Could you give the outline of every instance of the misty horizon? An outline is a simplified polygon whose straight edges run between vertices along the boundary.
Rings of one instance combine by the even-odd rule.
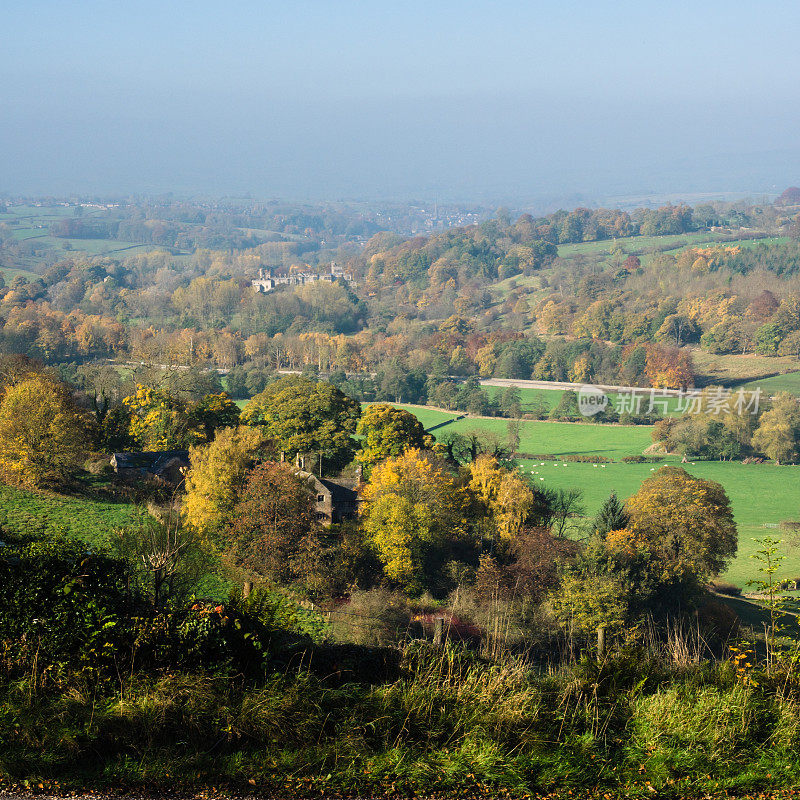
[[[7,31],[14,31],[2,52],[4,125],[0,126],[0,193],[34,195],[113,195],[246,196],[305,201],[340,200],[458,202],[544,206],[561,201],[594,204],[633,197],[714,195],[723,198],[774,195],[800,180],[800,149],[793,135],[800,118],[795,75],[800,57],[794,44],[800,10],[788,3],[774,2],[734,13],[720,3],[706,3],[701,13],[689,3],[677,3],[666,13],[655,4],[569,4],[558,10],[536,3],[410,5],[403,13],[348,2],[332,10],[311,2],[284,6],[246,3],[224,12],[209,3],[162,8],[149,2],[132,11],[91,2],[69,10],[49,1],[7,11]]]

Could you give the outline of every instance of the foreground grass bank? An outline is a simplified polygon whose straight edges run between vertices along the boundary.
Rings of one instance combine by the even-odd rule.
[[[590,659],[550,672],[511,658],[490,662],[456,649],[437,651],[420,645],[405,649],[397,678],[375,685],[343,683],[303,671],[277,675],[252,686],[235,677],[183,674],[123,681],[122,686],[73,685],[67,690],[37,690],[29,684],[4,684],[0,689],[0,774],[6,785],[29,783],[67,787],[136,786],[160,787],[241,786],[263,791],[306,795],[443,794],[520,797],[540,793],[611,794],[630,797],[699,797],[724,791],[738,793],[796,785],[800,779],[800,708],[791,678],[743,680],[728,663],[683,666],[621,654],[599,666]]]

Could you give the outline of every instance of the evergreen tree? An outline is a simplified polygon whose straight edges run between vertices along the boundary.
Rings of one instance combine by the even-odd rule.
[[[624,506],[617,497],[616,493],[612,492],[599,511],[595,519],[594,526],[596,530],[601,537],[605,537],[608,533],[614,530],[621,530],[626,528],[630,521],[630,516],[625,510]]]

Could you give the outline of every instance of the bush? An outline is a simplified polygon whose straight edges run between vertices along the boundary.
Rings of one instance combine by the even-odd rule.
[[[330,613],[334,635],[337,640],[368,646],[381,646],[400,642],[412,633],[421,634],[421,625],[411,623],[412,611],[412,604],[407,596],[380,587],[366,591],[358,590],[353,591],[348,602]]]
[[[112,676],[124,671],[202,670],[214,673],[231,669],[244,674],[260,674],[326,637],[328,629],[319,613],[305,609],[278,592],[258,590],[248,598],[233,597],[228,604],[204,601],[156,609],[135,591],[132,573],[124,560],[89,552],[84,545],[66,539],[3,548],[0,566],[0,659],[8,674],[19,675],[35,670],[39,680],[60,680],[69,674]]]
[[[741,588],[729,582],[717,579],[710,582],[709,587],[711,590],[717,593],[736,597],[741,596],[742,591]]]
[[[273,669],[278,668],[327,637],[327,626],[319,613],[301,607],[280,592],[257,588],[246,600],[235,594],[228,603],[196,600],[191,606],[162,610],[132,619],[132,659],[140,670],[146,668],[150,671],[185,670],[227,674],[231,671],[249,676],[261,676]]]
[[[7,670],[13,672],[26,671],[33,666],[42,674],[87,667],[95,670],[110,669],[125,638],[125,619],[136,599],[126,591],[131,574],[124,561],[92,552],[83,544],[70,540],[55,540],[5,547],[0,552],[0,647]]]

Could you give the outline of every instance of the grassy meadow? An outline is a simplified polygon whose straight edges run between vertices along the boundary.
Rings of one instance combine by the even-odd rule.
[[[651,428],[647,426],[611,426],[588,423],[567,423],[540,421],[522,421],[520,452],[562,455],[578,454],[593,455],[616,460],[628,455],[641,454],[643,450],[651,444]],[[443,431],[456,431],[463,434],[476,429],[489,431],[499,436],[507,436],[508,419],[464,418],[438,430]]]
[[[779,392],[789,392],[793,394],[800,395],[800,371],[768,377],[742,383],[743,388],[750,390],[754,390],[759,386],[765,394],[773,395]]]
[[[729,233],[696,232],[670,235],[652,236],[633,236],[616,239],[558,245],[558,255],[562,258],[579,255],[608,255],[615,246],[619,245],[625,253],[639,255],[654,251],[666,251],[721,242],[730,245],[741,244],[741,241],[729,242]]]
[[[0,223],[8,226],[11,236],[19,242],[28,242],[40,252],[49,251],[59,258],[69,258],[73,253],[94,256],[108,255],[125,251],[161,249],[153,245],[109,239],[68,239],[51,236],[49,231],[52,224],[65,218],[71,218],[74,209],[58,205],[52,206],[12,206],[4,213],[0,213]],[[19,274],[32,281],[40,276],[34,272],[24,269],[3,269],[3,273],[7,283]],[[32,266],[41,262],[41,258],[32,255],[22,259],[26,266]],[[98,214],[98,209],[83,208],[83,218],[90,218]]]
[[[549,461],[521,460],[521,467],[534,479],[556,488],[581,488],[588,516],[594,515],[612,491],[624,498],[634,494],[659,465],[621,463],[623,456],[639,454],[651,444],[651,428],[647,426],[624,426],[538,421],[522,421],[520,451],[529,453],[563,455],[584,454],[613,459],[613,463],[601,464]],[[755,569],[751,556],[756,548],[753,539],[767,536],[782,537],[776,528],[783,520],[800,519],[800,466],[777,466],[773,464],[743,464],[739,462],[695,462],[683,464],[673,457],[662,462],[679,465],[695,476],[720,482],[729,494],[739,530],[739,554],[725,577],[741,587],[753,576]],[[507,419],[468,418],[454,422],[434,431],[434,435],[455,431],[463,434],[477,429],[503,436],[507,434]],[[781,571],[782,577],[800,576],[800,549],[787,546]],[[420,417],[426,427],[447,420],[448,414],[427,408]],[[419,413],[419,407],[403,406],[413,413]]]
[[[761,384],[766,379],[775,379],[773,386],[779,391],[780,379],[800,370],[800,360],[788,356],[772,357],[755,354],[713,354],[696,347],[691,347],[695,373],[704,385],[720,384],[727,386],[738,386],[751,383]]]
[[[0,530],[21,536],[32,534],[50,535],[63,534],[78,537],[92,546],[106,547],[115,530],[130,523],[136,514],[136,508],[131,504],[114,502],[82,496],[70,496],[28,491],[0,484]]]
[[[542,389],[527,387],[517,387],[520,392],[523,413],[531,412],[536,406],[544,406],[548,411],[553,409],[559,402],[564,392],[562,389]],[[655,411],[662,415],[666,414],[671,416],[680,414],[679,405],[680,401],[677,397],[661,398],[656,397]],[[639,393],[642,398],[639,407],[639,413],[647,413],[650,401],[650,390],[644,389]],[[613,392],[607,392],[611,408],[620,409],[620,393]],[[494,398],[503,393],[506,387],[484,386],[490,397]]]

